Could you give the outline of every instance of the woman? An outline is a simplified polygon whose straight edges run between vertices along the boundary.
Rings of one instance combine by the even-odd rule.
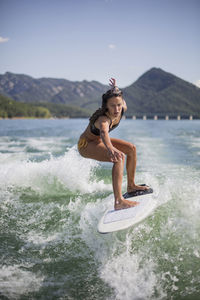
[[[111,78],[110,83],[111,89],[106,92],[102,97],[102,107],[95,112],[90,118],[90,123],[80,137],[78,144],[78,148],[79,152],[83,157],[105,162],[113,162],[112,175],[112,179],[115,202],[115,210],[127,208],[137,205],[138,202],[124,199],[122,195],[122,184],[125,155],[127,156],[126,168],[127,170],[127,192],[131,192],[135,190],[143,190],[149,188],[145,186],[139,186],[135,184],[136,158],[136,147],[130,143],[122,140],[109,137],[109,132],[118,126],[123,115],[127,108],[125,101],[122,97],[122,93],[116,85],[115,79]]]

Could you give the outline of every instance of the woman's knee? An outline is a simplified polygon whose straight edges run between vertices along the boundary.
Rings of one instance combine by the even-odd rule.
[[[125,155],[126,154],[122,153],[122,159],[123,165],[125,162]]]
[[[121,159],[113,163],[116,165],[121,165],[119,164],[124,165],[125,161],[125,154],[122,154],[122,155]]]
[[[130,143],[128,143],[128,155],[136,155],[136,146],[134,144]]]

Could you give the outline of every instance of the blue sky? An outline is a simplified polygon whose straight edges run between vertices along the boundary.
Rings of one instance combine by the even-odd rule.
[[[7,71],[26,74],[36,78],[45,77],[63,78],[74,81],[89,80],[96,80],[107,85],[109,77],[116,77],[119,86],[124,87],[131,84],[146,71],[153,67],[158,67],[183,79],[193,83],[197,82],[200,78],[200,0],[92,0],[0,0],[0,75]]]

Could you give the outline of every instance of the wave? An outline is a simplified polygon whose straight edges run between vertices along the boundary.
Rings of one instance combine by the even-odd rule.
[[[168,165],[170,172],[170,178],[165,174],[166,168],[160,167],[159,173],[155,170],[151,172],[140,173],[138,177],[143,179],[143,181],[152,183],[155,190],[152,199],[156,207],[152,215],[136,226],[123,231],[106,235],[102,237],[96,231],[96,227],[99,219],[105,210],[112,205],[113,199],[111,195],[104,199],[99,199],[94,203],[88,203],[84,208],[81,214],[80,225],[82,229],[82,238],[93,252],[100,265],[99,270],[101,278],[113,288],[115,292],[115,299],[168,299],[171,292],[176,297],[191,294],[199,294],[198,283],[199,278],[197,275],[200,268],[196,265],[200,256],[200,240],[198,234],[200,227],[199,215],[200,211],[199,187],[198,182],[199,171],[195,171],[193,168]],[[181,273],[184,265],[185,273]]]
[[[112,206],[114,201],[111,180],[111,165],[82,158],[78,153],[76,146],[65,148],[62,139],[28,139],[21,139],[18,145],[14,143],[9,147],[10,140],[1,144],[0,169],[0,221],[2,234],[1,247],[4,259],[1,268],[1,293],[6,297],[16,299],[30,296],[31,299],[53,298],[64,299],[116,299],[120,300],[147,299],[175,299],[199,295],[200,222],[199,171],[195,164],[181,163],[182,156],[175,161],[174,154],[182,153],[179,148],[174,147],[172,152],[167,152],[167,146],[163,137],[136,137],[138,149],[137,183],[146,183],[153,187],[154,191],[152,198],[155,208],[151,215],[140,223],[125,230],[106,235],[100,235],[97,231],[98,221],[106,209]],[[189,147],[195,151],[199,151],[198,140],[193,140]],[[126,175],[124,172],[123,183],[123,191],[126,191]],[[188,159],[190,153],[184,158]]]
[[[1,268],[0,277],[0,298],[2,294],[6,299],[8,296],[8,299],[20,299],[22,294],[23,295],[37,291],[40,289],[42,281],[44,277],[40,275],[40,276],[33,273],[29,271],[25,271],[27,266],[23,265],[15,265],[11,266],[4,266]]]
[[[84,160],[78,153],[75,146],[74,146],[61,157],[56,158],[52,156],[50,159],[39,162],[26,161],[22,160],[15,160],[1,165],[0,182],[0,188],[13,187],[30,188],[39,193],[52,193],[53,190],[59,193],[60,188],[68,190],[72,192],[78,191],[82,193],[91,193],[97,191],[103,191],[110,189],[110,185],[104,184],[103,180],[98,182],[93,178],[94,170],[98,167],[98,163],[92,160]]]

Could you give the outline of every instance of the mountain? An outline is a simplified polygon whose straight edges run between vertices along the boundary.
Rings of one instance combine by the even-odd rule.
[[[170,73],[158,68],[152,68],[141,76],[138,80],[131,85],[123,89],[123,93],[128,107],[127,116],[143,114],[194,114],[200,118],[200,88]],[[83,114],[85,116],[99,107],[101,103],[101,96],[109,87],[96,81],[90,81],[74,82],[64,79],[43,78],[35,79],[26,75],[19,75],[8,72],[0,76],[0,94],[8,96],[17,101],[33,103],[39,105],[41,103],[50,110],[58,111],[55,104],[60,104],[59,111],[63,109],[62,104],[79,108],[84,109]]]
[[[87,109],[96,109],[97,104],[101,104],[101,96],[109,87],[95,81],[89,82],[85,80],[81,82],[73,82],[65,79],[61,79],[45,78],[35,79],[29,76],[20,74],[14,74],[7,71],[4,75],[0,75],[0,94],[10,97],[16,101],[33,103],[34,102],[45,102],[65,104],[76,106]]]
[[[158,68],[153,68],[144,74],[134,83],[128,87],[123,90],[126,101],[130,112],[138,113],[142,113],[175,114],[179,113],[184,114],[196,114],[200,115],[200,88]]]

